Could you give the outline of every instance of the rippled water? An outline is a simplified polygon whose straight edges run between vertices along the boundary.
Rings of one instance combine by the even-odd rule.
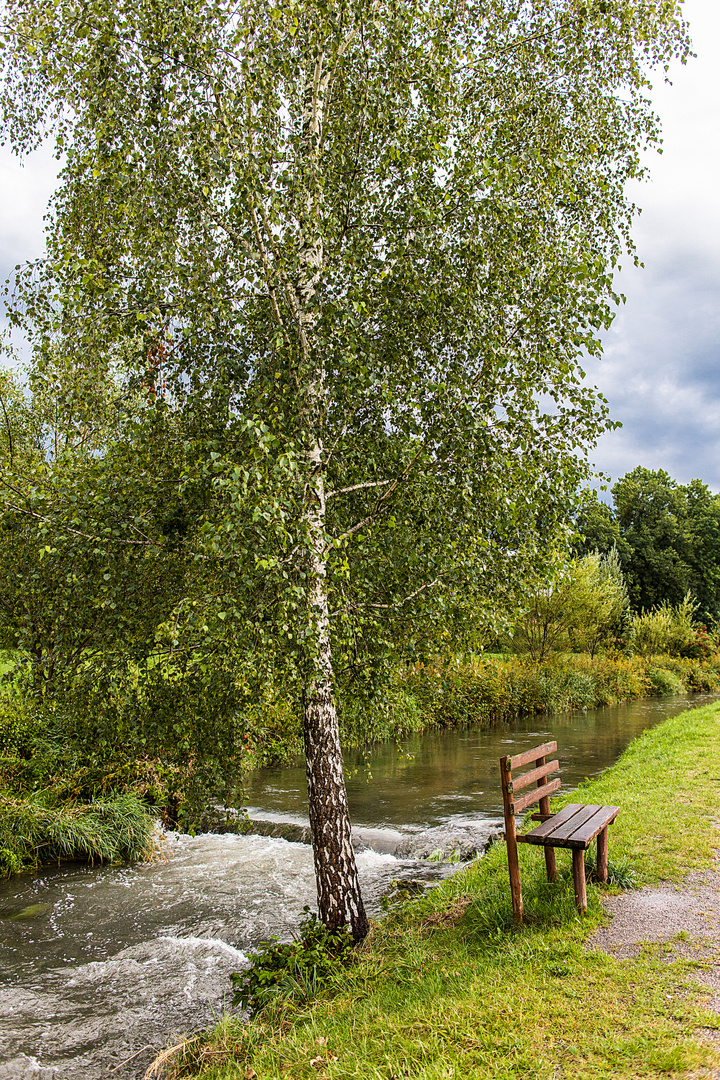
[[[228,975],[243,964],[246,949],[270,934],[286,934],[297,924],[302,906],[316,902],[310,847],[259,836],[169,837],[171,859],[162,863],[119,868],[72,865],[16,878],[0,887],[0,1080],[93,1080],[141,1077],[151,1058],[171,1040],[218,1017],[229,1002]],[[412,739],[401,754],[393,745],[379,748],[371,758],[371,781],[360,757],[348,757],[350,807],[365,849],[358,854],[360,878],[370,911],[378,911],[380,898],[395,878],[438,879],[453,868],[394,857],[398,842],[471,825],[485,830],[499,819],[498,757],[555,734],[567,787],[611,764],[636,734],[667,716],[710,699],[699,697],[643,703],[543,721],[532,720],[486,732],[463,731]],[[257,774],[248,793],[256,817],[303,821],[306,813],[303,769],[296,767]]]
[[[5,978],[0,994],[0,1061],[10,1062],[21,1054],[37,1058],[42,1065],[58,1065],[57,1077],[89,1080],[104,1077],[130,1054],[148,1044],[159,1051],[174,1037],[213,1020],[229,1003],[229,973],[242,966],[247,947],[272,934],[283,935],[297,925],[302,906],[316,904],[311,848],[276,838],[204,835],[170,838],[171,859],[161,864],[118,868],[71,865],[35,875],[16,878],[5,886],[0,897],[0,962]],[[360,877],[371,911],[394,879],[425,873],[437,878],[448,872],[448,867],[427,867],[367,849],[358,855]],[[113,1076],[141,1076],[154,1051],[148,1049],[126,1068],[117,1070]]]
[[[717,699],[719,695],[696,695],[644,700],[585,712],[525,718],[510,725],[498,725],[488,730],[471,729],[432,733],[404,740],[401,750],[392,742],[374,748],[369,759],[372,780],[367,780],[367,767],[360,752],[346,754],[347,783],[353,821],[368,826],[401,829],[434,827],[488,818],[500,821],[502,810],[498,763],[501,756],[531,747],[551,737],[557,739],[563,790],[572,790],[586,777],[593,777],[614,762],[633,738],[667,717]],[[265,818],[275,815],[300,822],[307,820],[305,768],[300,763],[288,768],[257,771],[246,792],[252,814]]]

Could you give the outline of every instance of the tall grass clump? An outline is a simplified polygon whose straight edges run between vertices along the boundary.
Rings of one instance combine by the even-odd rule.
[[[19,798],[0,793],[0,876],[36,869],[39,865],[71,859],[117,863],[143,861],[153,856],[156,850],[155,833],[155,820],[147,807],[131,794],[119,794],[112,798],[76,805],[46,805],[40,797]]]

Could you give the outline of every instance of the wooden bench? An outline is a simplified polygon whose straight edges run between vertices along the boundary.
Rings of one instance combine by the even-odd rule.
[[[559,761],[546,759],[557,751],[557,742],[549,742],[519,754],[500,758],[500,765],[509,871],[514,918],[521,923],[523,918],[523,906],[517,847],[520,842],[542,846],[544,850],[548,880],[557,881],[557,874],[554,848],[560,847],[572,849],[575,902],[581,914],[586,914],[585,851],[597,836],[597,876],[600,881],[607,881],[608,826],[616,819],[620,808],[616,806],[569,804],[556,814],[549,813],[549,797],[561,788],[561,779],[548,780],[549,775],[559,770]],[[539,812],[531,816],[542,823],[531,831],[520,835],[516,834],[516,816],[535,803],[539,803]],[[535,767],[519,776],[513,777],[513,771],[531,764]],[[518,797],[517,793],[534,784],[534,789]]]

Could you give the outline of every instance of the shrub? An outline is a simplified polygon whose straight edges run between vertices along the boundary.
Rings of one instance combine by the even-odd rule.
[[[515,647],[527,653],[536,661],[542,661],[561,649],[586,650],[593,657],[600,646],[613,640],[622,628],[629,605],[628,596],[617,552],[614,547],[607,555],[594,553],[556,565],[554,579],[528,583],[525,609],[515,622],[512,639]]]
[[[691,655],[702,647],[698,640],[694,619],[697,606],[688,592],[682,602],[673,608],[666,602],[654,610],[634,615],[631,620],[628,638],[628,647],[631,652],[647,657],[662,654],[673,656]]]
[[[681,693],[685,689],[682,679],[676,673],[665,668],[654,665],[650,665],[647,669],[647,677],[650,683],[652,693],[661,696]]]
[[[348,928],[331,932],[307,906],[303,909],[305,916],[299,933],[291,942],[282,943],[276,938],[260,943],[249,968],[241,972],[231,974],[230,979],[234,987],[233,1005],[249,1008],[254,1014],[271,1002],[292,997],[304,1002],[314,999],[321,988],[350,962],[355,944]]]

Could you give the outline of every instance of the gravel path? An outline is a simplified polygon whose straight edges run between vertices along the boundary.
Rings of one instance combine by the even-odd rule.
[[[705,966],[695,974],[697,981],[708,988],[710,996],[706,1004],[708,1010],[720,1014],[720,870],[689,874],[681,885],[653,886],[602,899],[608,919],[593,935],[590,944],[608,954],[621,959],[637,956],[646,944],[661,944],[667,947],[667,961],[684,958],[701,962]],[[720,1042],[720,1032],[709,1028],[696,1031],[698,1038],[711,1041],[717,1046]],[[713,1080],[720,1080],[720,1069],[693,1074]]]

